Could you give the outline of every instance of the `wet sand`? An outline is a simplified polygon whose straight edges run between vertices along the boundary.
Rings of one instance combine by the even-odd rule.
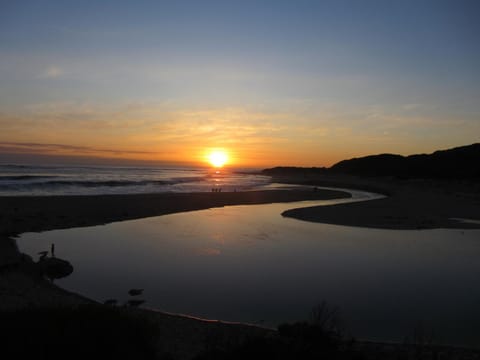
[[[302,191],[277,190],[241,192],[205,193],[169,193],[117,195],[81,196],[42,196],[0,197],[0,235],[13,236],[25,232],[33,232],[104,224],[112,222],[156,216],[179,212],[184,212],[231,205],[263,204],[277,202],[292,202],[304,200],[325,200],[339,198],[349,198],[350,194],[340,191],[333,191],[327,190],[313,191],[310,187]]]
[[[365,178],[346,176],[324,176],[305,179],[298,179],[285,177],[275,179],[276,181],[290,183],[302,183],[306,185],[329,186],[360,189],[387,195],[384,199],[327,206],[318,206],[287,210],[282,215],[300,220],[330,224],[373,228],[399,230],[431,229],[442,228],[480,229],[480,184],[476,182],[455,181],[409,180]],[[464,222],[457,219],[469,219],[475,222]]]
[[[340,225],[385,229],[404,230],[448,228],[471,229],[480,229],[480,202],[473,199],[467,199],[450,195],[434,193],[422,193],[418,191],[404,191],[393,194],[389,197],[377,200],[329,206],[319,206],[287,210],[281,215],[301,220]],[[468,219],[476,222],[464,222],[457,219]]]

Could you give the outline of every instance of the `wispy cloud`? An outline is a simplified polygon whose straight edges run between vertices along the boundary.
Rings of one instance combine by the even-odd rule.
[[[51,154],[62,154],[69,153],[67,154],[90,155],[100,154],[111,155],[118,155],[133,154],[148,155],[155,154],[155,152],[147,151],[142,151],[128,150],[130,151],[115,149],[107,149],[85,146],[79,146],[64,144],[34,143],[12,142],[0,142],[0,152],[19,153]]]
[[[417,106],[393,107],[372,106],[360,108],[344,107],[335,104],[317,105],[302,101],[279,108],[266,106],[238,107],[213,107],[187,106],[176,102],[145,102],[112,105],[74,102],[44,103],[31,105],[16,113],[0,113],[0,152],[84,155],[150,160],[173,161],[201,161],[207,148],[223,147],[229,149],[235,157],[247,163],[277,164],[277,159],[283,159],[282,163],[310,165],[327,165],[347,157],[370,154],[376,152],[399,152],[403,154],[432,151],[438,148],[433,144],[441,142],[450,146],[468,142],[462,139],[467,130],[473,136],[478,133],[480,124],[441,114],[436,115],[409,110]]]
[[[64,70],[59,67],[55,66],[50,66],[42,71],[38,76],[38,78],[45,79],[55,79],[61,77],[63,74],[64,76]]]

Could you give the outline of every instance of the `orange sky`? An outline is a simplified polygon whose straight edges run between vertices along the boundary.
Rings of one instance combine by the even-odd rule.
[[[309,166],[329,166],[338,161],[348,158],[376,153],[393,152],[406,155],[418,152],[431,152],[435,150],[465,144],[460,136],[450,129],[453,124],[449,119],[438,118],[434,121],[426,117],[383,114],[384,118],[389,115],[390,122],[377,122],[378,110],[368,110],[364,113],[353,114],[331,107],[312,113],[293,108],[280,111],[237,108],[201,109],[186,110],[179,106],[151,103],[111,107],[88,104],[52,104],[37,105],[25,112],[12,115],[1,114],[0,152],[5,154],[12,153],[80,156],[135,160],[157,163],[167,162],[172,163],[199,164],[205,163],[205,153],[212,149],[221,148],[229,153],[230,166],[247,167],[262,167],[282,165]],[[436,137],[417,136],[407,129],[414,125],[417,132],[436,125]],[[352,122],[355,116],[363,116],[365,120],[359,124]],[[478,124],[471,124],[472,135],[478,128]],[[437,143],[441,134],[443,138],[442,147]]]
[[[263,167],[281,165],[304,166],[328,166],[343,159],[377,153],[424,153],[478,142],[480,133],[480,43],[474,34],[479,34],[478,3],[462,1],[441,2],[430,0],[411,6],[410,2],[359,1],[223,2],[198,1],[174,2],[80,2],[73,4],[57,0],[42,2],[26,0],[28,4],[12,1],[1,8],[0,31],[0,162],[49,160],[44,156],[64,156],[64,160],[124,159],[131,162],[201,164],[209,148],[225,148],[230,154],[232,167]]]

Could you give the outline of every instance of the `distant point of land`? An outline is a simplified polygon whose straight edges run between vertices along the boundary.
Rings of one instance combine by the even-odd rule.
[[[301,168],[303,167],[277,167],[263,170],[262,174],[273,176],[286,176],[331,175],[348,175],[378,177],[392,177],[402,179],[413,179],[417,178],[434,179],[480,179],[480,142],[475,144],[437,151],[431,154],[418,154],[406,156],[391,154],[385,154],[373,155],[340,161],[329,168],[321,167]]]

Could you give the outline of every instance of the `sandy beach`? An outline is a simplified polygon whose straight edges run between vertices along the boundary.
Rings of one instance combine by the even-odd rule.
[[[451,194],[433,191],[422,191],[418,189],[402,189],[395,192],[390,196],[382,199],[370,201],[346,204],[340,204],[333,206],[320,206],[294,209],[286,211],[281,215],[301,220],[339,225],[387,229],[406,230],[443,228],[480,229],[480,200],[473,194]]]
[[[301,220],[339,225],[399,230],[431,229],[440,228],[480,229],[480,186],[476,182],[420,180],[409,181],[407,180],[368,178],[349,176],[322,176],[304,179],[281,177],[273,179],[278,182],[330,187],[359,189],[386,195],[383,199],[330,206],[318,206],[287,210],[281,215]],[[462,221],[460,219],[472,220],[472,222]]]
[[[181,193],[128,195],[23,197],[1,197],[0,205],[0,310],[7,311],[31,308],[74,307],[94,302],[78,294],[72,293],[58,287],[41,277],[33,260],[18,251],[14,237],[25,232],[39,232],[56,229],[91,226],[132,219],[232,205],[262,204],[276,202],[291,202],[305,200],[318,200],[350,197],[350,194],[339,191],[313,191],[309,189],[304,191],[262,191],[222,193]],[[139,310],[141,316],[147,316],[155,321],[159,328],[164,330],[162,340],[159,344],[159,350],[175,354],[175,358],[187,359],[203,350],[209,338],[214,337],[218,341],[228,343],[239,343],[248,337],[268,334],[272,330],[241,324],[226,324],[220,321],[212,321]]]
[[[14,237],[25,232],[40,232],[50,230],[99,225],[119,221],[232,205],[263,204],[277,202],[292,202],[304,200],[319,200],[350,197],[347,192],[324,190],[312,191],[312,186],[336,186],[344,188],[354,188],[388,194],[384,199],[327,206],[319,206],[287,210],[283,215],[301,220],[333,224],[388,229],[418,229],[451,228],[479,229],[480,223],[459,222],[456,218],[480,220],[480,196],[475,187],[462,185],[455,190],[449,182],[448,188],[443,184],[426,182],[413,184],[406,182],[373,180],[343,177],[339,178],[294,179],[282,178],[273,180],[288,183],[302,183],[309,186],[303,191],[279,190],[221,193],[167,193],[134,195],[6,197],[0,198],[0,290],[3,295],[0,308],[4,309],[35,305],[40,306],[61,303],[82,303],[90,301],[80,296],[72,296],[52,285],[38,286],[44,283],[36,276],[25,256],[18,251]]]
[[[9,310],[36,307],[76,306],[93,302],[80,295],[68,292],[41,278],[38,273],[32,260],[18,251],[14,237],[22,233],[98,225],[119,221],[225,206],[342,198],[349,197],[349,194],[341,191],[313,190],[312,186],[337,186],[345,188],[358,188],[390,195],[383,199],[357,203],[287,210],[283,215],[303,220],[343,225],[395,229],[468,228],[480,228],[480,224],[461,223],[450,218],[463,218],[479,220],[480,208],[480,198],[476,192],[464,187],[459,192],[439,186],[431,186],[427,184],[410,184],[394,182],[381,182],[328,179],[276,179],[285,182],[294,182],[309,185],[308,190],[298,191],[279,190],[223,193],[182,193],[127,195],[25,197],[2,197],[0,203],[0,310]],[[204,321],[191,318],[156,313],[151,315],[162,329],[174,329],[161,343],[162,349],[177,354],[180,359],[187,359],[202,350],[206,337],[214,333],[229,343],[232,338],[242,339],[255,334],[268,334],[269,330],[243,325],[229,325],[216,321]]]

